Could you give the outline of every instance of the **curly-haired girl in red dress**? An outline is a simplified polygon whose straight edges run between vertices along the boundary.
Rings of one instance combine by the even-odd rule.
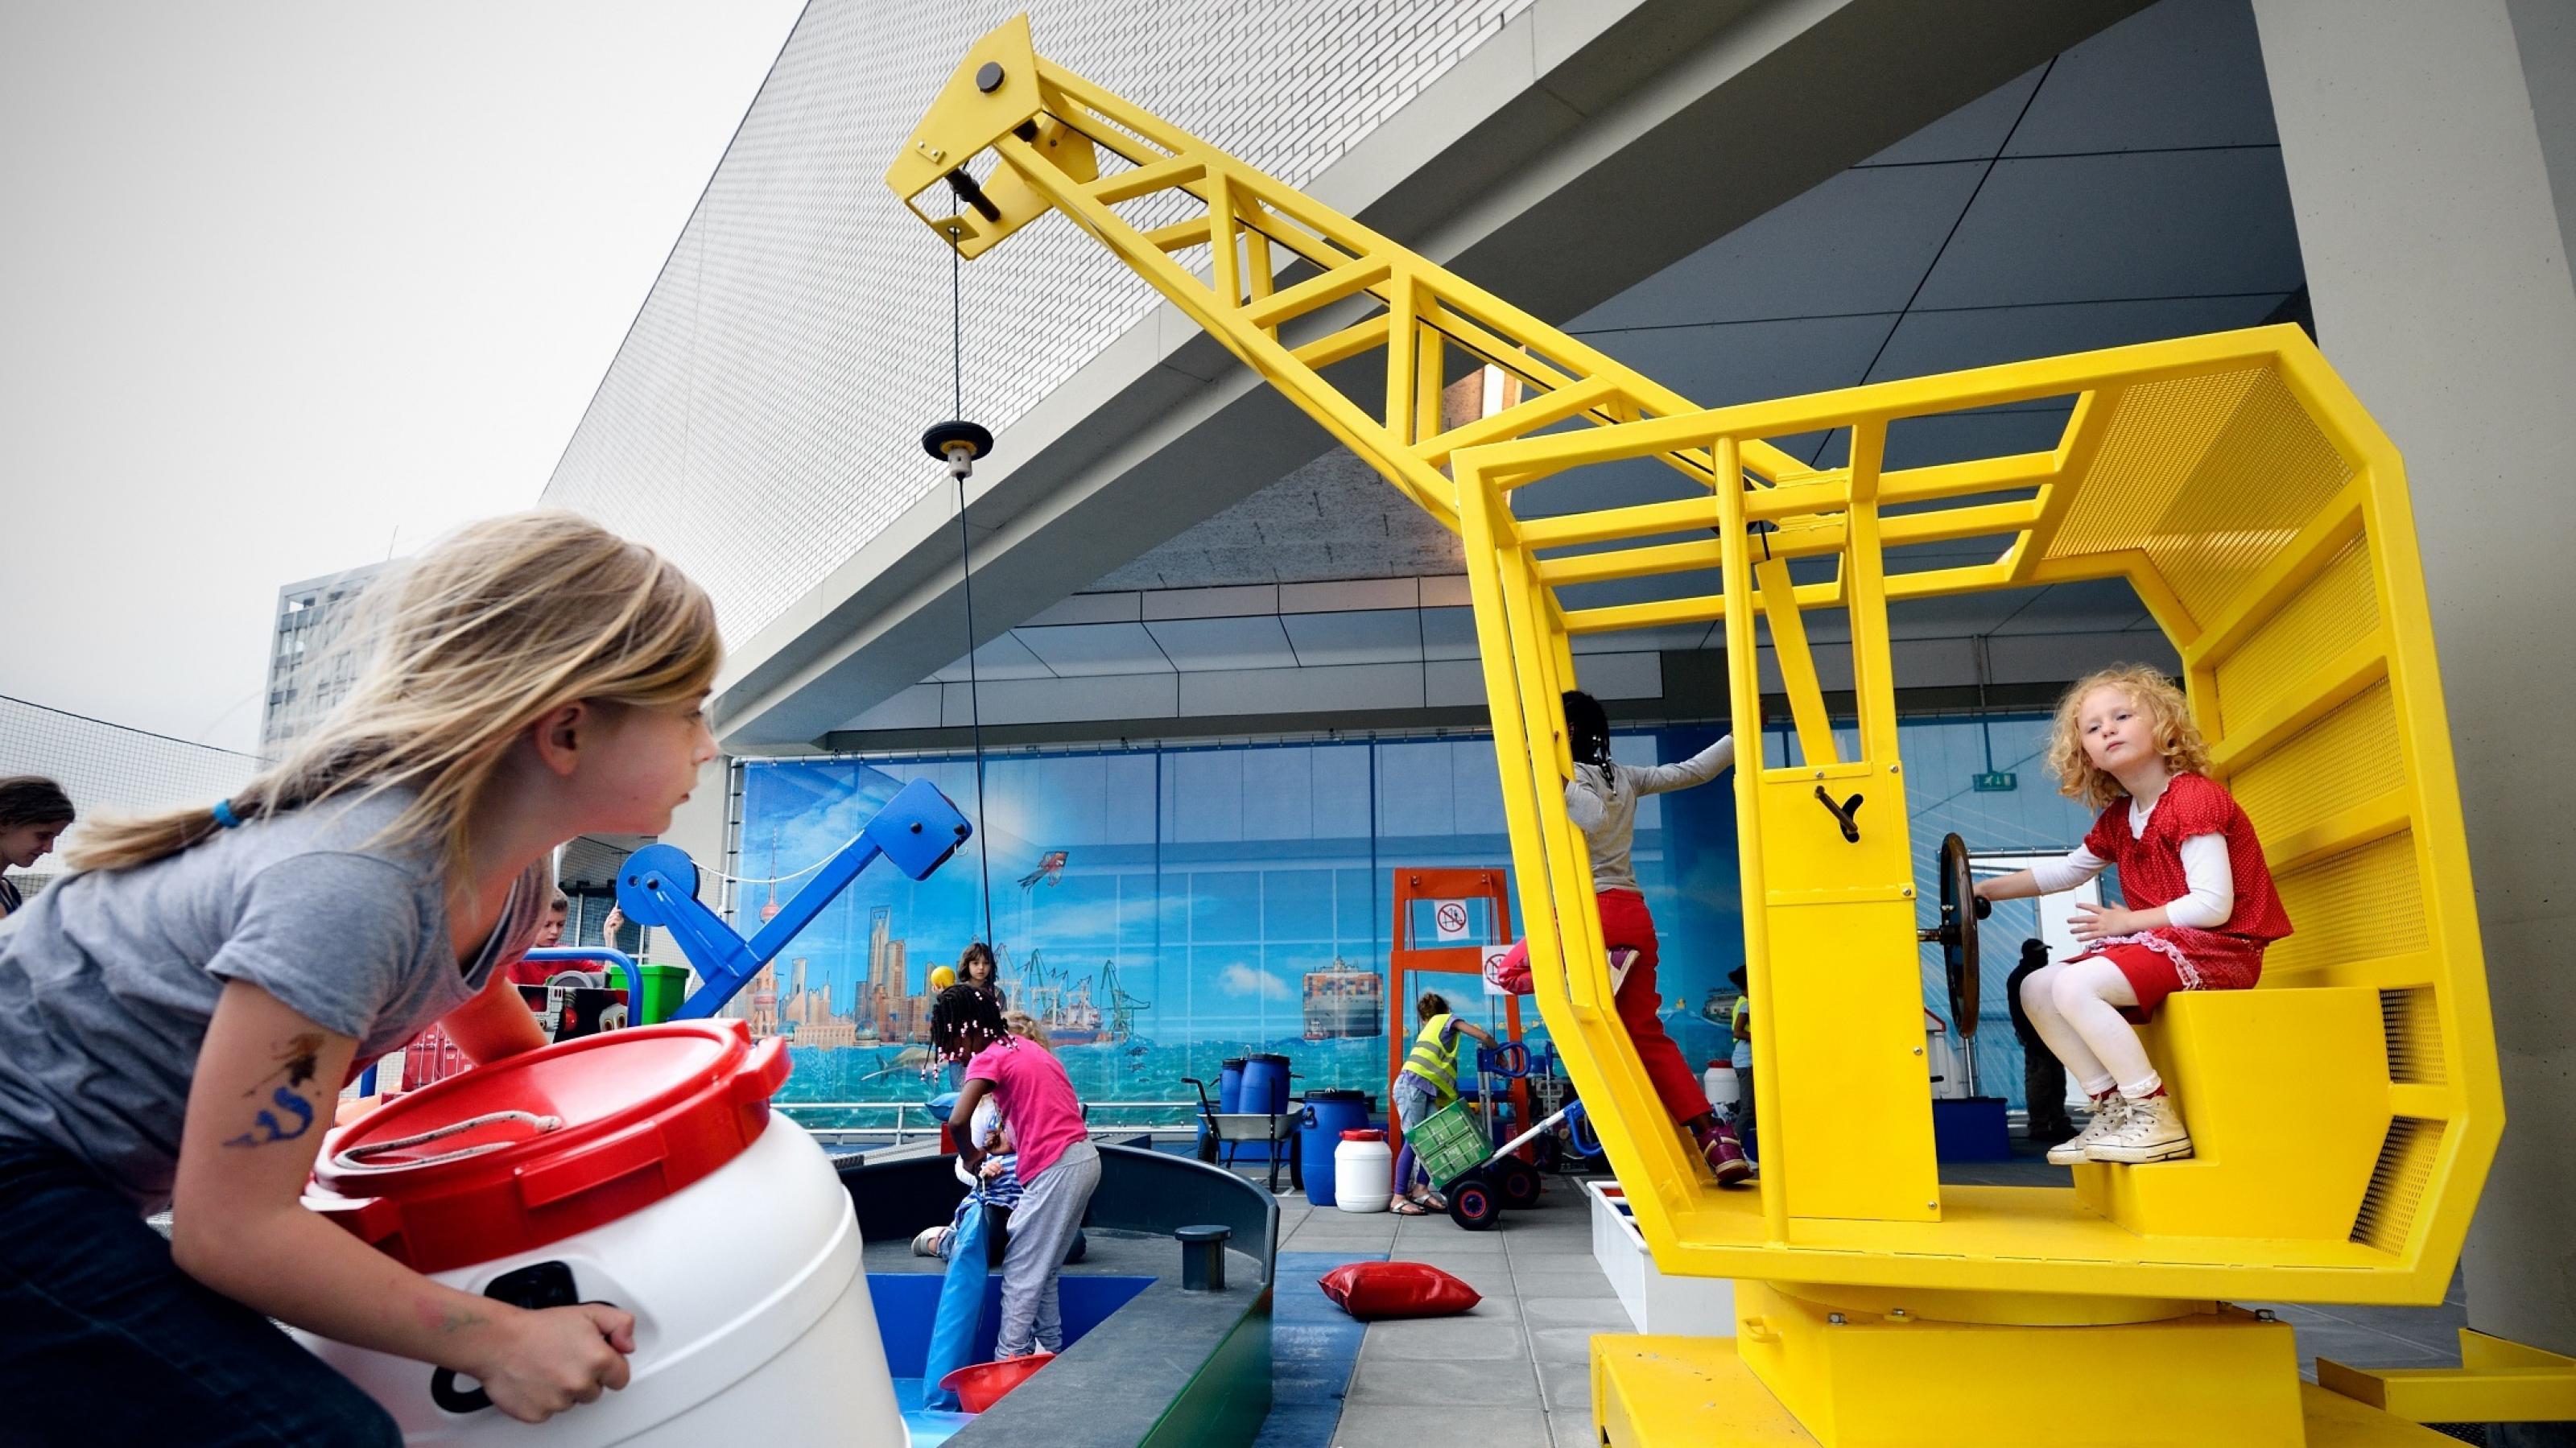
[[[2180,691],[2151,667],[2123,665],[2088,676],[2063,696],[2048,756],[2066,795],[2102,810],[2081,846],[2058,861],[1977,883],[1977,895],[1992,900],[2027,898],[2069,889],[2116,865],[2125,907],[2080,906],[2071,924],[2086,953],[2035,971],[2022,982],[2021,999],[2036,1031],[2094,1102],[2087,1130],[2047,1153],[2052,1164],[2161,1162],[2192,1155],[2189,1134],[2132,1026],[2175,990],[2249,989],[2258,981],[2265,944],[2292,933],[2251,822],[2226,789],[2203,775],[2207,753]]]

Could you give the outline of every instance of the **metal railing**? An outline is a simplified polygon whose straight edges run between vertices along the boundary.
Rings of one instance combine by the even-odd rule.
[[[934,1137],[947,1118],[920,1102],[830,1101],[824,1102],[774,1102],[772,1108],[786,1113],[818,1139],[826,1142],[879,1141],[901,1145],[917,1138]],[[1166,1101],[1094,1101],[1085,1103],[1086,1122],[1095,1132],[1110,1128],[1165,1137],[1194,1136],[1198,1129],[1198,1103],[1194,1100]],[[821,1126],[812,1124],[807,1116],[829,1111],[891,1113],[892,1124],[861,1126]],[[1105,1111],[1134,1113],[1169,1112],[1177,1119],[1166,1121],[1101,1121],[1098,1114]]]

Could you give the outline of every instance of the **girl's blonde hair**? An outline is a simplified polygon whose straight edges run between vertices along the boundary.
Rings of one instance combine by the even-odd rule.
[[[1053,1055],[1054,1047],[1045,1029],[1030,1013],[1015,1009],[1003,1012],[1002,1018],[1006,1028],[1011,1034],[1030,1042]]]
[[[2098,810],[2127,795],[2115,777],[2093,765],[2083,749],[2079,711],[2084,697],[2105,686],[2122,690],[2150,720],[2155,746],[2172,772],[2205,772],[2208,762],[2205,742],[2190,716],[2185,694],[2159,671],[2149,666],[2122,664],[2098,671],[2074,683],[2058,703],[2046,764],[2061,779],[2061,793]]]
[[[659,554],[566,510],[535,510],[467,524],[367,591],[336,652],[364,661],[347,697],[284,757],[231,796],[230,807],[242,821],[395,788],[413,788],[418,796],[385,833],[390,840],[436,840],[450,874],[467,868],[465,829],[469,809],[514,739],[545,713],[578,700],[617,708],[691,706],[710,688],[722,653],[713,606],[706,594]],[[195,808],[90,825],[68,864],[83,870],[126,869],[182,851],[218,832],[212,808]]]

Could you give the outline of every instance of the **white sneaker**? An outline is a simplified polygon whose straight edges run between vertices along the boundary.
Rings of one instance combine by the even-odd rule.
[[[913,1239],[912,1250],[915,1255],[934,1258],[938,1256],[942,1238],[949,1228],[942,1226],[934,1226],[925,1229]]]
[[[2112,1131],[2086,1148],[2086,1159],[2098,1162],[2139,1164],[2189,1158],[2194,1148],[2169,1095],[2161,1095],[2127,1103],[2120,1122]]]
[[[2051,1165],[2072,1166],[2087,1160],[2089,1149],[2109,1136],[2123,1122],[2128,1102],[2115,1091],[2094,1102],[2089,1123],[2081,1133],[2051,1148],[2045,1158]]]

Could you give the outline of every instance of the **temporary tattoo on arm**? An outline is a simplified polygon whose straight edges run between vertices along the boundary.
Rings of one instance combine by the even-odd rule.
[[[263,1109],[255,1117],[253,1130],[226,1140],[223,1144],[229,1147],[250,1147],[299,1138],[308,1131],[315,1117],[314,1108],[288,1086],[278,1086],[270,1097],[279,1109],[293,1119],[291,1127],[275,1112]]]
[[[253,1129],[224,1141],[226,1147],[250,1147],[299,1138],[310,1129],[316,1110],[295,1090],[311,1081],[318,1071],[318,1056],[326,1040],[321,1032],[300,1032],[275,1048],[273,1070],[243,1094],[252,1097],[283,1076],[284,1084],[276,1085],[268,1098],[279,1110],[261,1109],[254,1118]]]
[[[261,1084],[284,1074],[288,1087],[299,1087],[310,1081],[317,1072],[319,1055],[325,1043],[325,1036],[319,1032],[303,1032],[297,1034],[275,1049],[274,1068]],[[256,1094],[260,1087],[254,1086],[245,1096]]]

